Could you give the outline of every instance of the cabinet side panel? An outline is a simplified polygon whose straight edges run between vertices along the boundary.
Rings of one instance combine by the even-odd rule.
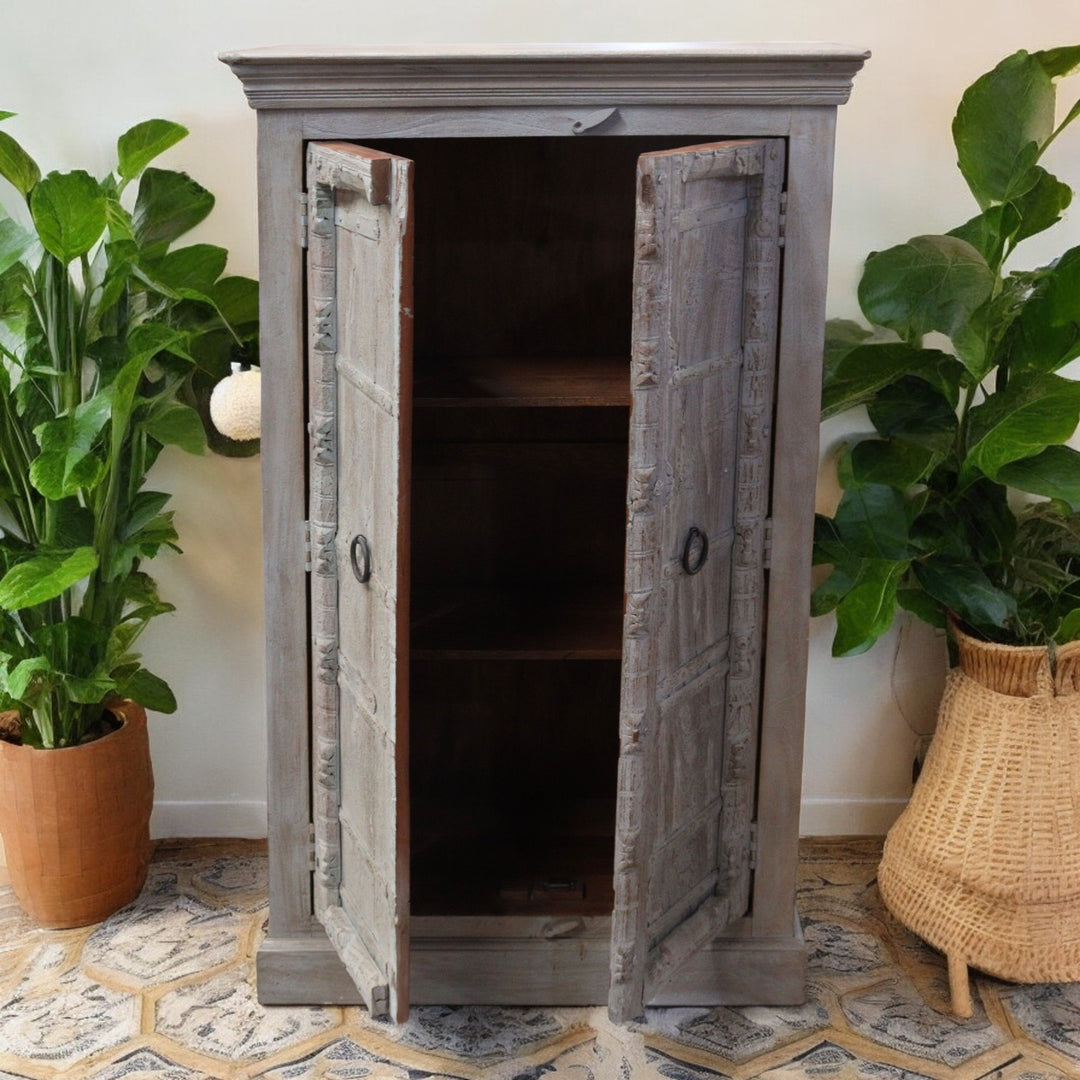
[[[268,741],[268,826],[270,873],[270,937],[284,937],[308,933],[312,924],[311,877],[308,858],[309,828],[308,624],[303,523],[305,519],[305,468],[303,260],[298,231],[299,196],[304,187],[300,117],[290,112],[262,111],[258,118],[258,176],[260,307],[260,362],[266,375],[262,387],[262,423],[266,436],[261,449],[266,629],[266,706]]]
[[[773,536],[762,701],[758,834],[759,859],[754,882],[754,932],[763,936],[789,936],[795,919],[795,887],[804,729],[813,517],[818,455],[821,380],[831,205],[835,108],[800,110],[788,143],[788,193],[772,487]]]

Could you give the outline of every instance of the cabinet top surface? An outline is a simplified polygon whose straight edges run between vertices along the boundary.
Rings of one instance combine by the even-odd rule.
[[[736,104],[839,105],[848,99],[852,79],[869,54],[863,49],[828,43],[779,42],[759,43],[704,43],[458,44],[435,45],[281,46],[224,52],[220,57],[242,81],[252,108],[303,108],[512,105],[599,101],[601,97],[611,104]]]

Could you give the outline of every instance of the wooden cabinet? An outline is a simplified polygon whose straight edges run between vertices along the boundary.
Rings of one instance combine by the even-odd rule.
[[[608,1003],[616,1020],[638,1016],[646,1003],[792,1003],[802,999],[805,956],[794,908],[808,589],[834,111],[866,54],[837,47],[592,47],[297,53],[269,50],[226,55],[258,110],[270,767],[271,918],[258,963],[263,1002],[362,1002],[400,1020],[411,1003]]]

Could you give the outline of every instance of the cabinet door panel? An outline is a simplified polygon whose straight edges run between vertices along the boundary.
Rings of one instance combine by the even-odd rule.
[[[751,881],[750,858],[765,583],[764,540],[769,509],[771,430],[779,292],[781,191],[784,177],[784,141],[773,139],[721,143],[645,155],[639,160],[626,581],[610,1011],[617,1021],[637,1016],[679,966],[748,909]]]
[[[408,998],[408,508],[411,389],[411,161],[348,144],[311,144],[308,152],[310,497],[315,855],[315,910],[373,1014],[406,1018]]]

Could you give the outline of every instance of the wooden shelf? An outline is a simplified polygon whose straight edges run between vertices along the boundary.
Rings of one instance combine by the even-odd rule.
[[[626,357],[480,358],[417,362],[414,398],[417,407],[529,407],[630,406],[630,364]]]
[[[507,659],[574,660],[617,659],[621,658],[623,597],[621,588],[596,588],[544,583],[527,588],[505,589],[478,587],[418,591],[413,597],[411,656],[416,659]]]

